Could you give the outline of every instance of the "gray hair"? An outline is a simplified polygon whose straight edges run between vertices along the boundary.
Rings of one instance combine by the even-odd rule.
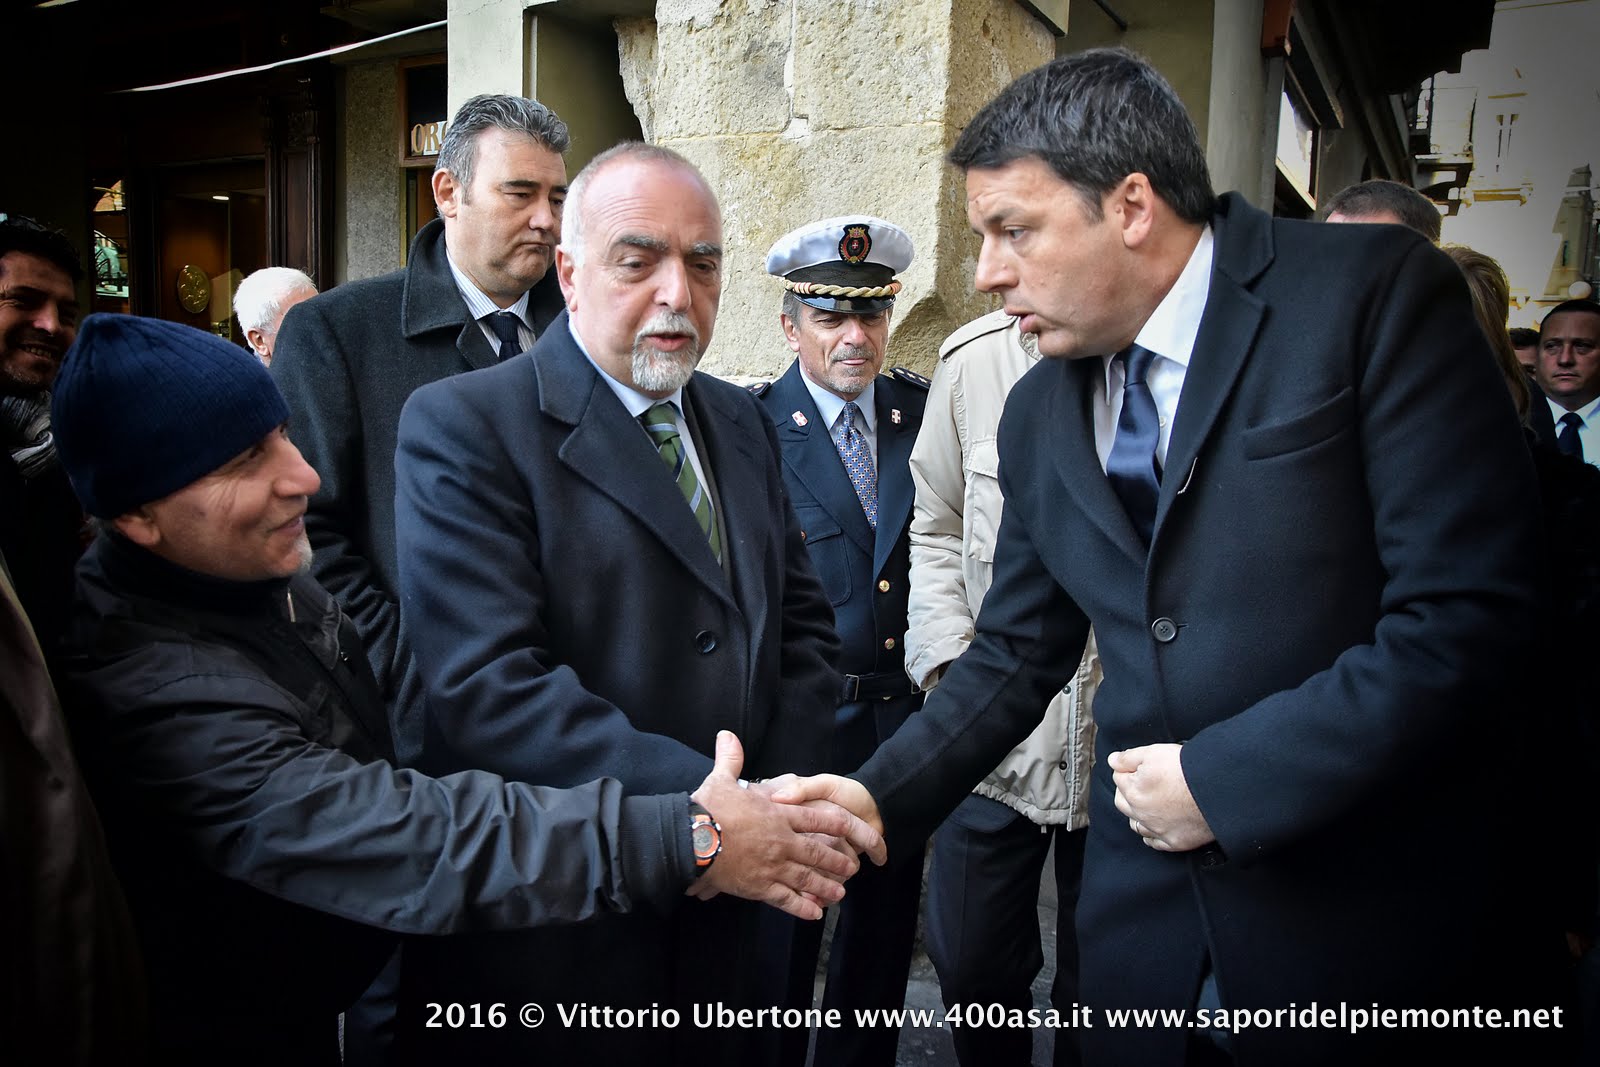
[[[287,298],[306,289],[316,294],[317,287],[310,277],[297,269],[286,267],[267,267],[252,273],[241,282],[234,294],[233,308],[243,330],[258,330],[265,334],[275,333],[276,324],[280,321]]]
[[[706,191],[715,205],[716,199],[708,183],[697,167],[682,155],[668,148],[637,141],[624,141],[597,155],[584,167],[570,184],[563,212],[561,246],[574,261],[582,264],[584,253],[585,200],[588,186],[594,176],[614,162],[629,159],[678,167],[692,175]]]
[[[1028,157],[1038,158],[1080,193],[1089,218],[1101,218],[1101,198],[1132,173],[1144,173],[1155,193],[1188,223],[1209,220],[1215,199],[1196,127],[1171,85],[1143,58],[1123,48],[1089,50],[1063,56],[1018,78],[980,111],[959,137],[947,158],[961,170],[998,168]]]
[[[1344,188],[1324,204],[1318,214],[1323,221],[1335,213],[1354,219],[1363,219],[1382,214],[1392,215],[1407,227],[1421,234],[1434,244],[1441,242],[1442,218],[1434,202],[1412,187],[1386,179],[1372,179]]]
[[[478,135],[491,128],[527,136],[556,154],[564,154],[571,145],[567,124],[540,102],[526,97],[497,94],[481,94],[472,97],[463,103],[447,126],[434,171],[448,171],[465,189],[470,187],[476,160]]]

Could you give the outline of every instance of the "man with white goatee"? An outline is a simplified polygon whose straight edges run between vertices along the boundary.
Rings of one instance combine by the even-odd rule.
[[[421,766],[439,773],[498,768],[547,786],[615,776],[629,793],[658,793],[665,783],[698,783],[710,769],[717,728],[738,726],[751,779],[822,766],[839,685],[832,617],[785,490],[770,421],[751,394],[695,370],[713,332],[722,283],[723,235],[719,208],[702,175],[682,157],[662,148],[627,143],[598,156],[572,183],[556,265],[566,309],[529,352],[492,368],[425,386],[413,394],[401,417],[396,472],[401,595],[426,696]],[[702,1031],[651,1025],[622,1029],[562,1025],[453,1030],[423,1027],[427,1002],[539,1003],[650,1011],[672,1009],[688,1021],[696,1003],[758,1008],[782,1003],[786,958],[757,948],[779,912],[723,898],[686,900],[672,915],[608,919],[559,932],[429,940],[406,947],[400,1039],[442,1062],[772,1063],[775,1030]],[[802,917],[817,918],[818,875],[812,889],[777,888],[765,899]]]

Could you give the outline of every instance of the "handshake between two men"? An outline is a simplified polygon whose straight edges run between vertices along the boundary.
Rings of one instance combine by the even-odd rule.
[[[821,919],[825,905],[841,900],[845,894],[844,882],[860,868],[860,853],[882,866],[888,857],[875,804],[861,784],[832,774],[803,779],[791,774],[755,784],[739,779],[745,757],[741,743],[731,731],[718,732],[714,768],[690,798],[712,814],[721,846],[686,892],[699,899],[709,899],[722,893],[767,903],[801,919]],[[820,795],[837,791],[838,797]]]
[[[844,897],[844,882],[859,869],[858,855],[865,854],[881,867],[887,859],[883,820],[874,797],[862,782],[836,774],[788,775],[745,787],[737,778],[743,762],[743,749],[731,731],[718,734],[715,767],[691,798],[716,814],[726,840],[738,842],[689,887],[688,894],[705,900],[722,892],[768,903],[801,918],[820,919],[823,907]],[[1144,843],[1157,851],[1184,852],[1203,847],[1216,839],[1189,790],[1179,757],[1181,746],[1169,742],[1115,752],[1108,757],[1116,787],[1115,804]]]

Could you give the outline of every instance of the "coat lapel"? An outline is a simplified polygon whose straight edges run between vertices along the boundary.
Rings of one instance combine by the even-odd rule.
[[[906,527],[914,497],[914,489],[909,469],[909,457],[920,426],[921,417],[901,408],[901,421],[897,423],[893,416],[897,401],[896,388],[888,377],[879,376],[875,391],[877,431],[878,514],[873,569],[875,575],[882,571]]]
[[[405,335],[409,340],[434,331],[453,330],[456,349],[470,368],[478,370],[498,363],[497,354],[475,321],[471,317],[456,285],[446,257],[442,220],[436,218],[420,230],[410,249],[411,268],[406,272],[402,302],[402,318]]]
[[[785,465],[864,554],[873,554],[874,535],[830,434],[800,376],[799,365],[796,361],[772,387],[780,413],[776,428]],[[805,425],[799,424],[791,414],[798,411],[805,416]]]
[[[1096,375],[1104,375],[1104,362],[1095,356],[1075,359],[1045,359],[1023,379],[1042,378],[1040,385],[1054,381],[1053,400],[1049,407],[1051,432],[1048,447],[1066,491],[1109,540],[1142,566],[1148,553],[1099,463],[1094,437],[1093,401]]]
[[[732,577],[732,598],[747,621],[752,647],[766,631],[766,619],[771,606],[763,577],[771,567],[769,554],[782,551],[782,546],[771,544],[772,513],[777,504],[765,489],[769,476],[764,469],[773,458],[759,422],[759,407],[743,393],[719,387],[707,376],[697,373],[683,392],[698,424],[700,458],[713,469],[726,537],[724,544]],[[726,597],[728,583],[718,570],[718,587]],[[708,548],[704,558],[712,559]]]
[[[1197,458],[1237,380],[1252,348],[1265,311],[1263,303],[1246,288],[1272,260],[1271,219],[1230,195],[1224,197],[1213,220],[1215,240],[1213,269],[1209,294],[1179,400],[1158,501],[1153,540],[1159,539],[1162,523],[1177,497],[1187,490],[1197,466]]]
[[[704,534],[646,432],[625,408],[574,342],[560,317],[533,350],[539,357],[528,362],[538,380],[541,411],[571,427],[571,431],[558,450],[558,456],[576,475],[590,482],[662,542],[688,571],[723,598],[731,601],[728,584]],[[729,513],[726,524],[734,540],[736,516]],[[735,495],[722,480],[724,500]],[[719,466],[715,468],[719,480],[726,477]],[[716,462],[702,453],[701,462]]]

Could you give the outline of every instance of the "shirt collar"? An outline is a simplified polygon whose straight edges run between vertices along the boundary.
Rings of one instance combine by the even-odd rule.
[[[575,344],[632,417],[637,418],[657,404],[666,401],[672,403],[680,415],[683,411],[681,387],[668,396],[660,399],[651,397],[630,386],[619,381],[602,368],[591,356],[575,327],[574,321],[569,314],[567,321],[569,332]]]
[[[831,432],[847,401],[812,381],[801,364],[800,376],[815,404],[825,427]],[[861,412],[866,432],[875,434],[875,379],[853,400]]]
[[[1574,411],[1580,418],[1586,427],[1594,420],[1597,411],[1600,407],[1600,396]],[[1562,406],[1553,398],[1546,396],[1545,398],[1550,407],[1553,418],[1559,426],[1561,418],[1570,411]]]
[[[1208,296],[1214,256],[1214,236],[1209,224],[1204,227],[1197,243],[1179,277],[1136,335],[1135,344],[1186,368],[1190,360]],[[1109,371],[1115,354],[1104,356],[1107,396],[1111,395],[1113,385]]]
[[[480,321],[488,315],[502,311],[513,313],[524,326],[528,326],[529,293],[525,292],[510,306],[502,309],[469,278],[455,263],[446,244],[446,256],[449,269],[473,319]]]

